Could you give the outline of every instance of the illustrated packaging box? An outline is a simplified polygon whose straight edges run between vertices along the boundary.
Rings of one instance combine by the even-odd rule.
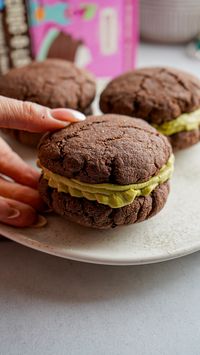
[[[6,60],[1,60],[1,72],[5,72],[10,67],[23,65],[29,62],[32,57],[40,61],[46,58],[59,58],[75,62],[78,66],[86,68],[99,77],[112,77],[121,73],[134,67],[136,56],[138,25],[137,0],[100,0],[96,1],[92,0],[88,1],[72,0],[29,0],[27,4],[21,0],[0,0],[0,12],[1,16],[0,21],[4,36],[4,43],[7,43],[7,48],[3,45],[4,50],[7,54],[7,66],[2,62]],[[19,60],[13,60],[14,55],[12,51],[14,45],[17,47]],[[2,49],[2,37],[0,34],[0,56]],[[11,32],[8,25],[15,27]],[[28,32],[27,19],[29,24],[29,30]]]

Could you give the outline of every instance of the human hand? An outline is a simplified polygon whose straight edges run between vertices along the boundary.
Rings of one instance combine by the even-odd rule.
[[[7,144],[1,137],[0,139],[0,222],[19,227],[26,227],[38,223],[38,211],[44,210],[45,206],[41,199],[37,190],[38,181],[40,174],[34,169],[22,160]],[[11,128],[25,130],[31,132],[44,132],[64,128],[70,123],[84,120],[85,116],[81,113],[77,111],[69,109],[51,109],[29,102],[20,101],[0,96],[0,128]]]

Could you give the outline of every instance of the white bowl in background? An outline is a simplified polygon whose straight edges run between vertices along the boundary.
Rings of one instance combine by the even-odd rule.
[[[190,40],[196,36],[200,31],[200,0],[189,0],[191,1],[183,0],[140,0],[140,34],[143,40],[165,43],[177,43],[186,42]]]

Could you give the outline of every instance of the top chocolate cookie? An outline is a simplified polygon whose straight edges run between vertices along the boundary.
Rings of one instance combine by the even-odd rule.
[[[95,95],[95,81],[92,75],[82,69],[77,68],[73,63],[57,59],[49,59],[42,62],[33,62],[25,67],[13,69],[1,77],[0,84],[0,95],[22,100],[31,101],[51,108],[64,107],[76,109],[86,113]]]
[[[54,173],[70,179],[76,179],[82,182],[93,184],[108,183],[124,185],[148,181],[152,176],[156,175],[163,166],[169,159],[171,152],[171,147],[167,139],[148,124],[142,120],[130,117],[117,115],[103,115],[101,116],[90,116],[84,121],[73,124],[62,130],[45,135],[40,142],[38,157],[42,166]]]
[[[143,118],[152,124],[160,125],[173,119],[178,117],[184,113],[189,113],[194,111],[200,107],[200,81],[192,75],[177,69],[169,68],[153,67],[151,68],[144,68],[132,71],[124,74],[111,81],[102,93],[100,99],[100,107],[103,113],[112,113],[125,114],[131,116]]]

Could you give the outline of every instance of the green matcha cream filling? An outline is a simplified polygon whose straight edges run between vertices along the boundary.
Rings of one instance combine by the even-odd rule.
[[[42,169],[44,179],[48,180],[48,185],[53,188],[57,188],[58,192],[68,193],[72,196],[80,198],[85,198],[92,201],[97,201],[98,203],[110,206],[112,208],[120,208],[124,206],[128,205],[132,203],[136,197],[141,196],[146,196],[150,194],[158,185],[162,184],[168,180],[171,176],[173,172],[174,164],[174,157],[175,156],[171,155],[167,163],[162,167],[157,175],[152,177],[147,181],[142,183],[126,185],[117,185],[108,183],[102,184],[92,184],[84,183],[74,179],[69,179],[60,175],[51,172],[51,171],[40,165]]]
[[[168,122],[163,123],[162,125],[158,125],[154,124],[153,125],[159,132],[167,136],[168,136],[184,131],[189,131],[198,129],[200,125],[200,109],[190,113],[186,113],[181,115],[175,119]]]

